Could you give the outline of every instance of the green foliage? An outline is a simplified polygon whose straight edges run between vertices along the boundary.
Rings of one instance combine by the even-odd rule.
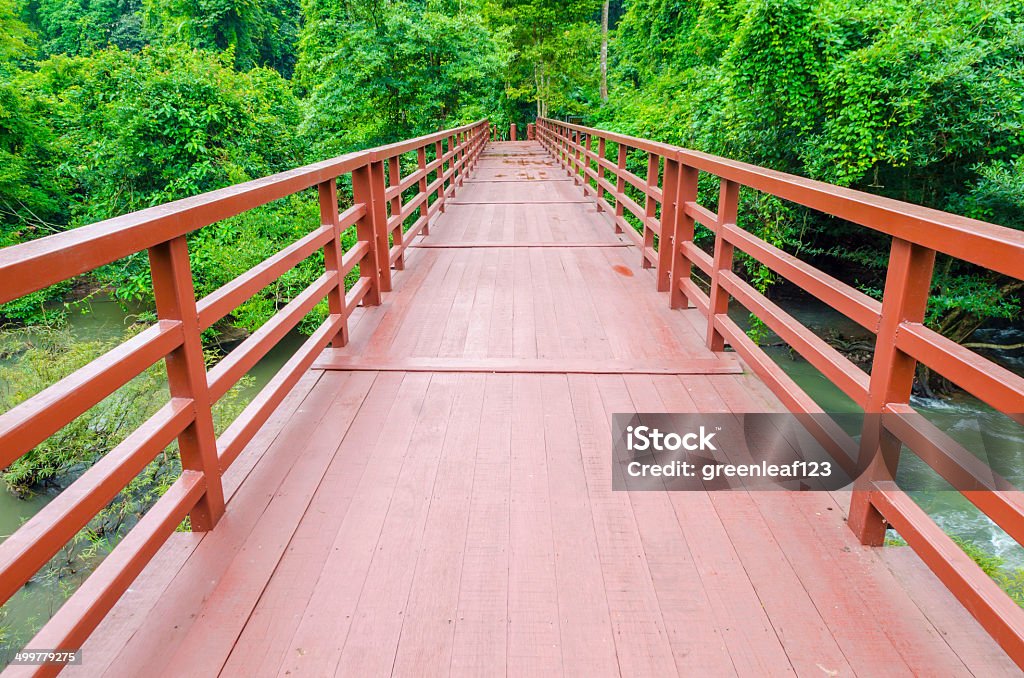
[[[339,3],[309,1],[306,6],[307,21],[303,29],[296,80],[307,94],[308,115],[304,128],[305,136],[313,141],[320,155],[329,155],[406,138],[487,116],[490,104],[495,102],[503,49],[487,29],[479,13],[459,10],[457,5],[403,1],[388,3]]]
[[[55,481],[79,465],[89,465],[118,443],[169,398],[158,376],[162,363],[128,384],[13,463],[3,471],[3,481],[16,493],[26,493]],[[11,365],[0,367],[0,411],[5,411],[86,364],[112,347],[102,342],[79,342],[69,331],[32,332],[29,343]],[[18,334],[8,334],[3,338],[8,345],[7,353],[13,352],[9,345],[20,340]]]
[[[598,97],[599,78],[598,61],[601,4],[600,0],[571,0],[567,2],[552,0],[495,0],[487,6],[488,22],[499,29],[509,45],[503,69],[503,78],[506,84],[504,114],[521,125],[537,115],[578,115],[589,109]]]
[[[38,35],[42,51],[48,55],[60,54],[81,55],[110,46],[134,50],[140,49],[147,41],[142,25],[141,0],[29,0],[24,11]]]
[[[62,486],[113,448],[169,400],[165,369],[161,362],[148,369],[1,471],[2,477],[8,488],[18,494],[27,494],[49,486]],[[38,328],[30,331],[0,332],[0,356],[8,356],[0,370],[0,413],[8,410],[112,349],[118,342],[80,341],[68,330]],[[99,524],[113,515],[119,516],[118,525],[128,514],[141,514],[174,480],[181,471],[176,447],[172,446],[151,463],[101,515]],[[215,406],[215,421],[218,431],[223,430],[245,405],[240,395],[249,382],[243,381]]]
[[[135,54],[110,47],[89,57],[54,57],[39,64],[37,72],[24,77],[22,85],[48,107],[51,126],[59,139],[53,147],[75,188],[70,221],[87,223],[238,182],[296,165],[302,156],[292,130],[298,121],[298,107],[286,83],[274,71],[258,69],[244,73],[235,72],[214,55],[173,46],[165,48],[149,47]]]
[[[590,111],[593,122],[612,129],[681,145],[1018,228],[1024,228],[1024,161],[1024,6],[1008,0],[980,3],[952,0],[925,3],[888,0],[867,4],[845,0],[701,0],[687,4],[664,0],[636,0],[629,5],[613,40],[613,85],[610,105]],[[814,257],[814,263],[868,289],[881,289],[888,255],[888,239],[777,200],[746,192],[741,195],[740,225],[788,251]],[[1020,317],[1020,285],[953,260],[942,260],[937,273],[928,318],[930,325],[961,342],[986,319]],[[763,290],[776,282],[750,260],[743,260],[747,275]],[[717,188],[701,183],[701,203],[712,206]]]
[[[182,41],[200,49],[232,54],[236,68],[245,69],[261,66],[274,68],[287,77],[293,72],[296,58],[295,46],[299,29],[300,16],[298,0],[278,0],[274,2],[260,2],[256,0],[144,0],[147,25],[170,42]]]
[[[0,72],[9,70],[12,63],[16,60],[24,57],[32,51],[29,43],[33,36],[27,25],[21,19],[18,14],[18,8],[15,0],[0,0]]]

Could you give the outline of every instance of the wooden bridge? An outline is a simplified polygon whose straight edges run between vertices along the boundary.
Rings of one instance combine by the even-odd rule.
[[[905,443],[1019,542],[1024,536],[1021,496],[908,406],[914,364],[920,359],[1011,417],[1023,412],[1024,381],[922,326],[936,251],[1012,276],[1024,272],[1024,237],[1016,231],[661,144],[542,119],[534,141],[490,143],[487,121],[331,160],[0,251],[0,303],[143,250],[150,256],[159,322],[95,362],[0,417],[0,467],[7,465],[150,365],[166,357],[172,400],[0,546],[0,600],[7,600],[165,447],[177,438],[185,471],[27,647],[85,649],[72,674],[129,676],[284,675],[1005,675],[1024,663],[1024,614],[895,484],[872,466],[853,492],[620,492],[611,489],[612,412],[821,412],[725,313],[730,297],[754,313],[867,411],[898,415],[883,427],[866,425],[859,444],[809,418],[811,432],[850,464],[880,450],[891,461]],[[736,227],[737,199],[745,185],[893,236],[884,300],[878,302]],[[322,225],[211,296],[195,301],[186,234],[225,218],[314,186],[318,189]],[[870,377],[732,272],[733,250],[741,250],[878,335]],[[233,352],[206,371],[199,334],[300,262],[323,250],[325,273]],[[328,318],[226,431],[216,437],[210,407],[325,297]],[[697,204],[698,173],[720,178],[718,211]],[[693,245],[695,221],[717,234],[713,254]],[[887,524],[897,528],[911,548],[879,549]],[[4,675],[53,674],[59,667],[11,666]],[[647,154],[645,178],[627,170],[628,153]],[[343,252],[340,235],[356,229],[358,244]],[[358,265],[359,279],[346,291],[343,281]],[[193,531],[175,531],[187,515]]]

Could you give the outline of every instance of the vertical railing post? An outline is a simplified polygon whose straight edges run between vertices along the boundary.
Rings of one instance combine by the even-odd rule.
[[[328,292],[329,314],[343,316],[345,319],[339,331],[331,340],[332,347],[340,348],[348,344],[348,322],[345,304],[345,289],[344,280],[340,273],[342,258],[342,254],[340,238],[341,234],[337,195],[336,179],[333,178],[317,185],[321,219],[322,226],[331,226],[333,234],[331,239],[324,247],[325,271],[334,273],[336,286]]]
[[[724,351],[724,337],[716,327],[716,316],[728,313],[729,294],[721,287],[720,277],[721,271],[728,271],[732,268],[734,248],[724,236],[725,225],[735,225],[737,219],[739,184],[729,180],[721,179],[713,263],[710,288],[710,295],[707,331],[707,346],[714,352]]]
[[[517,126],[514,122],[510,124],[510,141],[514,142],[517,141]]]
[[[447,153],[449,154],[447,171],[449,175],[444,187],[446,198],[448,195],[448,189],[454,184],[455,172],[455,163],[456,155],[455,136],[451,134],[447,139]]]
[[[863,544],[879,546],[884,543],[886,520],[870,501],[872,483],[881,477],[889,478],[896,472],[902,443],[882,426],[881,415],[889,403],[909,403],[917,362],[913,357],[896,347],[896,337],[901,324],[924,322],[934,269],[935,251],[899,238],[893,238],[883,295],[881,319],[878,328],[865,408],[865,417],[860,444],[859,468],[864,470],[852,493],[848,524]]]
[[[439,180],[436,194],[439,205],[439,213],[445,212],[445,206],[444,181],[443,177],[444,171],[444,163],[442,159],[444,155],[443,140],[437,140],[435,143],[435,161],[437,165],[435,177],[435,181]]]
[[[592,134],[586,134],[585,150],[583,156],[583,178],[584,194],[586,195],[590,189],[588,173],[591,167],[592,141]]]
[[[606,151],[606,139],[602,137],[598,140],[597,158],[598,158],[596,170],[598,178],[596,191],[597,201],[597,212],[605,211],[602,202],[604,196],[605,190],[602,183],[605,178],[605,169],[601,161],[605,159]]]
[[[621,198],[625,193],[625,183],[624,172],[626,167],[627,153],[627,147],[620,142],[618,146],[617,168],[616,175],[617,179],[616,186],[616,199],[614,225],[614,233],[623,233],[622,225],[624,218],[624,207]]]
[[[459,186],[459,180],[461,169],[459,163],[461,156],[461,134],[457,132],[451,137],[453,141],[452,150],[453,154],[451,163],[452,173],[450,184],[453,188]]]
[[[569,155],[568,157],[569,144],[573,132],[564,126],[558,135],[558,161],[564,170],[566,176],[572,176],[572,171],[569,166]]]
[[[464,182],[466,167],[466,132],[464,131],[459,133],[458,144],[458,168],[457,173],[458,179],[457,186],[462,186]]]
[[[583,166],[581,160],[582,155],[581,150],[583,133],[576,131],[573,152],[574,161],[573,162],[574,172],[579,175],[582,183],[585,184],[585,174],[583,171]]]
[[[400,249],[400,253],[394,263],[394,269],[399,270],[404,270],[404,250],[401,249],[404,239],[404,223],[400,217],[398,222],[391,234],[395,246]],[[388,159],[388,186],[393,187],[399,187],[401,183],[400,157],[396,155]],[[391,216],[401,215],[402,207],[402,199],[401,190],[390,200],[390,208]],[[391,259],[389,253],[387,260]]]
[[[695,221],[686,211],[686,203],[697,201],[699,173],[697,169],[683,163],[672,162],[677,167],[678,179],[673,182],[677,187],[675,191],[675,206],[672,216],[674,220],[671,255],[670,294],[670,308],[689,308],[690,300],[681,288],[682,280],[691,280],[692,263],[684,251],[684,243],[694,241]],[[665,186],[669,186],[668,172],[666,168]]]
[[[421,234],[425,236],[429,234],[429,220],[428,216],[429,200],[426,194],[427,190],[426,165],[426,150],[425,146],[421,146],[417,151],[417,158],[418,170],[421,174],[418,186],[418,194],[423,194],[424,198],[420,208],[420,217],[424,220],[424,224],[421,230]]]
[[[645,216],[643,224],[643,245],[641,249],[641,268],[651,268],[654,264],[648,258],[648,248],[653,249],[655,232],[649,225],[656,217],[657,202],[651,195],[652,189],[657,187],[659,176],[659,156],[652,152],[648,152],[648,163],[646,179],[645,204]]]
[[[383,171],[381,161],[372,161],[352,171],[353,197],[355,204],[366,204],[366,214],[356,223],[358,240],[366,242],[369,249],[360,262],[360,277],[369,279],[370,287],[363,301],[366,306],[380,305],[381,293],[386,290],[383,283],[383,270],[390,272],[389,267],[381,267],[381,261],[387,261],[386,217],[383,190]],[[385,244],[381,252],[381,239]]]
[[[171,399],[190,399],[194,407],[194,419],[178,437],[182,469],[203,473],[206,488],[202,497],[190,513],[192,531],[203,532],[213,528],[224,513],[225,506],[212,410],[213,402],[210,396],[186,237],[182,235],[152,247],[148,250],[157,315],[159,320],[180,321],[184,335],[183,343],[165,358]]]
[[[659,240],[656,275],[657,288],[659,292],[671,291],[671,281],[672,254],[678,246],[677,244],[675,227],[677,218],[679,183],[679,162],[665,155],[662,182],[662,194],[661,213],[659,221]]]

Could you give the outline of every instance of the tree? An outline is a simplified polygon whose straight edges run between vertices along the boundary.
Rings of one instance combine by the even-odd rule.
[[[140,49],[148,40],[142,27],[141,0],[31,0],[26,3],[24,12],[37,32],[43,53],[47,55],[61,54],[76,55],[85,54],[110,46],[133,50]]]
[[[605,0],[602,4],[601,25],[601,34],[600,63],[601,73],[600,96],[602,102],[608,102],[608,85],[607,81],[608,63],[608,39],[609,17],[609,0]]]
[[[492,36],[479,13],[472,11],[472,3],[464,3],[464,12],[456,4],[405,2],[385,4],[352,2],[343,4],[311,2],[306,8],[308,19],[303,30],[297,80],[309,103],[304,133],[314,140],[321,156],[400,139],[486,116],[497,102],[500,86],[500,68],[505,48]]]
[[[269,2],[254,0],[145,0],[147,23],[171,42],[182,41],[204,50],[233,52],[235,66],[242,70],[262,66],[270,66],[289,78],[295,66],[295,47],[300,19],[299,0],[276,0]]]

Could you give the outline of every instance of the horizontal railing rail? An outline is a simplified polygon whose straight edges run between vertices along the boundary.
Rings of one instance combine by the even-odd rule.
[[[717,352],[730,344],[792,412],[805,416],[823,411],[727,314],[730,298],[748,309],[866,412],[884,417],[866,417],[859,444],[837,428],[825,429],[819,416],[801,419],[846,469],[865,469],[851,496],[849,524],[864,544],[882,545],[887,527],[892,525],[1017,663],[1024,668],[1024,612],[891,479],[889,469],[895,469],[904,444],[1013,538],[1024,544],[1024,501],[1019,490],[921,416],[909,403],[916,364],[921,362],[1017,422],[1024,422],[1024,379],[923,325],[937,252],[1016,279],[1024,279],[1024,232],[691,150],[545,118],[537,120],[537,137],[615,226],[641,246],[642,266],[656,269],[657,290],[669,292],[672,308],[696,307],[707,319],[707,346]],[[736,226],[741,185],[893,237],[886,282],[880,302]],[[877,335],[870,374],[864,371],[732,271],[736,249]],[[720,189],[717,212],[698,204],[699,172],[718,177]],[[629,150],[648,154],[646,181],[626,169]],[[714,251],[708,254],[694,243],[695,224],[705,226],[714,236]],[[644,206],[627,196],[627,184],[643,194]],[[695,268],[706,276],[707,293],[694,280]],[[609,144],[617,145],[616,160],[606,157]],[[624,216],[627,209],[640,225],[635,229]]]
[[[417,234],[427,234],[429,223],[471,170],[488,137],[489,122],[480,122],[341,157],[152,208],[0,250],[0,303],[5,303],[137,253],[148,251],[158,321],[152,326],[0,416],[0,469],[7,466],[160,360],[165,360],[171,400],[108,453],[0,545],[0,605],[8,600],[133,480],[160,452],[178,440],[183,472],[29,644],[34,647],[73,649],[81,645],[168,537],[189,516],[193,531],[211,530],[226,509],[221,477],[326,345],[343,346],[348,342],[348,321],[357,305],[374,306],[391,287],[391,266],[401,267],[404,250]],[[201,300],[196,300],[186,235],[196,230],[315,186],[320,209],[320,226]],[[324,273],[207,372],[200,334],[321,249],[324,255]],[[212,407],[325,298],[329,315],[218,438],[214,431]],[[338,178],[351,174],[352,206],[339,214]],[[405,153],[417,153],[418,170],[400,181],[397,168]],[[354,226],[357,242],[344,252],[340,236]],[[358,265],[360,278],[346,291],[345,279]],[[402,224],[418,207],[420,217],[407,231]],[[31,670],[43,676],[57,672],[52,664]],[[403,205],[400,196],[415,185],[418,193]],[[433,148],[437,158],[426,164],[426,148]],[[385,181],[384,166],[392,168],[390,189]]]

